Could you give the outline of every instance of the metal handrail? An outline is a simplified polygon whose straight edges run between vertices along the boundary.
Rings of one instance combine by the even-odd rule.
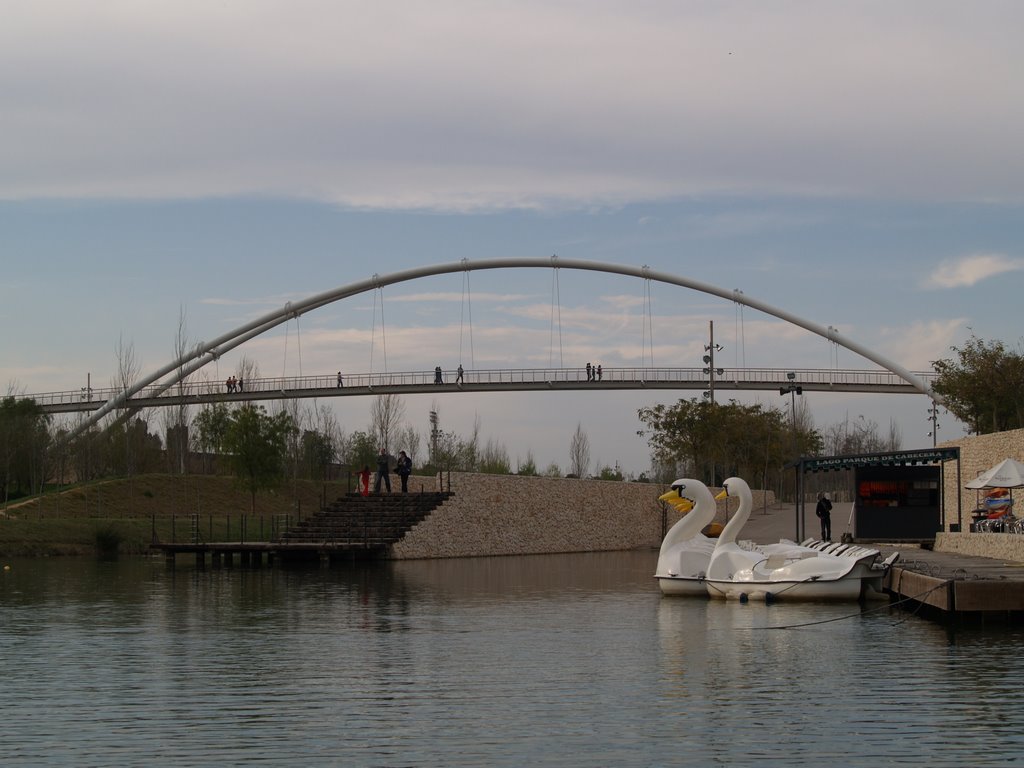
[[[888,387],[906,385],[903,378],[887,370],[827,369],[725,368],[716,375],[716,384],[799,384]],[[496,369],[464,370],[464,384],[505,384],[586,383],[587,376],[585,368],[502,368]],[[701,368],[635,367],[603,367],[600,382],[639,382],[654,383],[699,382],[708,378]],[[321,375],[288,377],[266,377],[245,381],[239,394],[260,393],[281,393],[337,389],[336,374]],[[401,371],[394,372],[345,374],[343,388],[369,388],[387,386],[434,386],[435,371]],[[40,405],[92,405],[103,404],[124,390],[116,387],[91,387],[87,389],[47,392],[25,395]],[[224,382],[181,382],[169,389],[157,384],[142,389],[131,399],[169,399],[228,393]],[[457,373],[455,369],[442,369],[443,384],[455,384]],[[935,372],[914,372],[916,376],[929,383],[937,379]]]

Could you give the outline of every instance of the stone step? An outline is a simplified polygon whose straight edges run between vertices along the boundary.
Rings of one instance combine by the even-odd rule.
[[[451,492],[405,494],[383,494],[364,497],[357,494],[350,494],[335,500],[326,508],[292,526],[281,535],[283,540],[293,542],[316,542],[327,541],[369,546],[389,545],[399,541],[411,529],[451,496]]]

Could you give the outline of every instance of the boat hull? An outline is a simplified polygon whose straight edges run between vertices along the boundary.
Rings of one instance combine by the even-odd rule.
[[[775,581],[743,581],[705,580],[706,594],[715,599],[770,602],[779,601],[855,601],[860,599],[863,591],[862,579],[857,576],[831,580]]]
[[[667,576],[657,575],[659,586],[663,595],[696,596],[706,598],[708,593],[703,579],[693,577]]]

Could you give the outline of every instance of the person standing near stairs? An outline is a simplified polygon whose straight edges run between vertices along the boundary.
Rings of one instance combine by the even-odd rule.
[[[408,493],[408,480],[411,473],[412,462],[404,450],[400,451],[395,470],[401,479],[402,493]]]
[[[378,461],[378,465],[375,483],[374,492],[379,494],[381,489],[381,482],[383,478],[388,493],[391,493],[391,486],[389,472],[389,457],[385,449],[382,447],[379,452]]]

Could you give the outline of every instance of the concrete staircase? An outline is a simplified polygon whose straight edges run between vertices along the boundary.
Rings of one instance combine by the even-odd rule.
[[[421,492],[405,494],[398,493],[369,495],[349,494],[336,500],[312,516],[297,523],[282,534],[281,542],[287,544],[325,544],[352,549],[384,549],[402,539],[404,535],[451,496],[451,492]]]

